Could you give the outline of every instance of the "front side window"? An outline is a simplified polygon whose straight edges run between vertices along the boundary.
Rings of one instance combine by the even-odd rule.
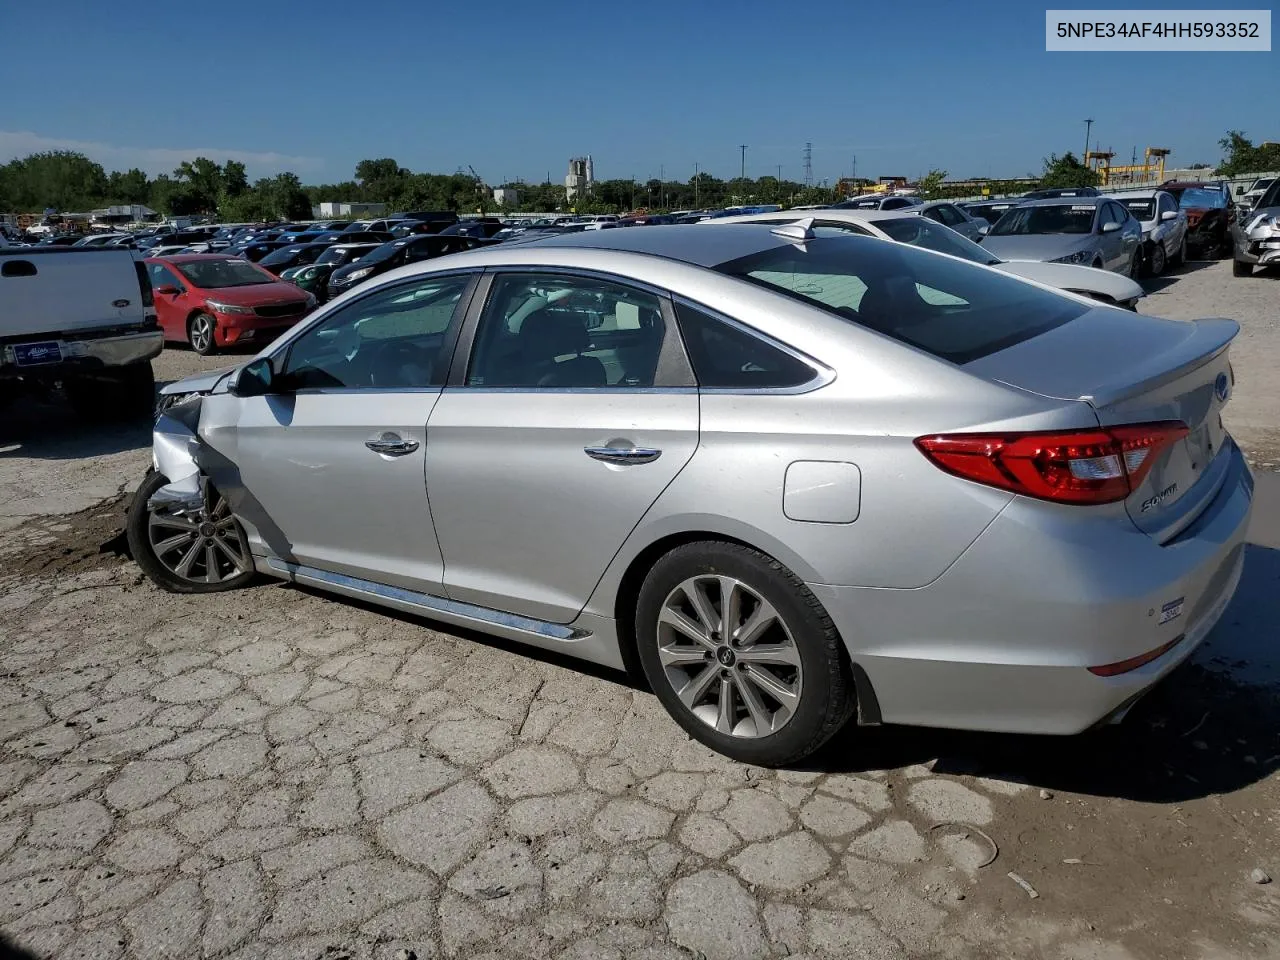
[[[513,274],[497,278],[480,321],[466,383],[478,387],[572,388],[652,388],[665,333],[659,298],[654,294],[607,281],[592,278],[546,274]]]
[[[1014,345],[1066,323],[1088,310],[1085,305],[999,273],[898,243],[891,244],[851,237],[820,238],[802,246],[781,246],[719,265],[716,270],[771,289],[954,363],[963,364]]]
[[[289,389],[418,388],[442,385],[448,362],[448,333],[456,308],[470,280],[465,276],[423,278],[364,297],[326,316],[324,320],[299,336],[289,346],[282,377]]]
[[[815,379],[816,372],[809,364],[742,328],[719,319],[688,304],[677,303],[676,310],[688,355],[700,387],[712,389],[774,389],[800,386]]]

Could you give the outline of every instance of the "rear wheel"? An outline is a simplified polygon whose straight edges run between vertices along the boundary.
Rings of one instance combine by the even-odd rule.
[[[195,352],[203,356],[208,356],[216,352],[217,348],[215,339],[216,321],[215,317],[210,314],[201,312],[192,316],[188,322],[188,340],[191,347]]]
[[[808,588],[780,563],[748,547],[720,542],[699,542],[676,548],[658,561],[644,581],[637,604],[636,631],[639,658],[650,685],[671,715],[692,737],[732,759],[772,766],[795,762],[812,753],[844,726],[854,711],[855,697],[850,668],[834,625]]]
[[[1249,263],[1238,260],[1233,260],[1232,272],[1234,277],[1250,277],[1253,272],[1253,265]]]
[[[133,497],[126,524],[126,534],[132,556],[146,575],[163,590],[176,593],[207,593],[231,590],[245,585],[254,578],[254,569],[247,541],[225,498],[206,482],[201,508],[189,512],[167,504],[152,510],[147,501],[169,481],[162,473],[151,472]]]

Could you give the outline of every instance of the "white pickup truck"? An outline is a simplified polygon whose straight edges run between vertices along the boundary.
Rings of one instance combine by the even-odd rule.
[[[164,347],[145,264],[129,249],[93,248],[53,248],[0,246],[0,402],[23,392],[47,392],[59,384],[76,411],[96,419],[139,416],[154,410],[154,382],[150,361]]]

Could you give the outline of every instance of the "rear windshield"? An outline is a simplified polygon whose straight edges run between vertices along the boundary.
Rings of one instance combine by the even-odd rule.
[[[1217,209],[1226,207],[1226,199],[1220,191],[1196,188],[1187,188],[1182,190],[1178,199],[1180,208],[1185,209]]]
[[[800,245],[781,246],[719,265],[716,270],[779,292],[957,364],[973,361],[1063,325],[1088,310],[1088,306],[982,267],[950,259],[905,245],[847,236],[822,238]]]
[[[1155,200],[1151,198],[1125,200],[1124,205],[1129,211],[1132,216],[1139,220],[1146,221],[1155,219]]]
[[[978,244],[974,243],[951,229],[938,225],[923,217],[897,217],[867,221],[896,241],[933,250],[985,265],[989,265],[1001,262]]]
[[[1087,234],[1091,232],[1096,206],[1092,204],[1077,204],[1064,203],[1039,206],[1028,206],[1011,209],[988,231],[991,236],[1010,235],[1079,234]]]

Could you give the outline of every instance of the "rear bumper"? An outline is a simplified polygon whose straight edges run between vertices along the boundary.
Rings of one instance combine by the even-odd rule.
[[[1063,519],[1063,524],[1045,523],[1043,505],[1015,499],[953,566],[933,583],[911,591],[809,584],[841,631],[853,660],[864,669],[878,700],[884,722],[1021,733],[1066,734],[1081,732],[1124,708],[1190,655],[1217,622],[1236,590],[1243,565],[1245,536],[1252,505],[1252,478],[1238,449],[1232,444],[1229,474],[1213,502],[1177,541],[1164,546],[1134,528],[1129,533],[1111,517]],[[1139,656],[1174,640],[1172,647],[1150,663],[1117,676],[1100,677],[1087,670]],[[1163,611],[1181,600],[1181,615],[1162,624]]]
[[[156,329],[92,339],[54,338],[59,347],[62,359],[60,363],[31,366],[17,366],[12,345],[7,345],[0,349],[0,376],[15,376],[54,377],[83,370],[123,366],[148,360],[158,355],[163,349],[163,333]]]

